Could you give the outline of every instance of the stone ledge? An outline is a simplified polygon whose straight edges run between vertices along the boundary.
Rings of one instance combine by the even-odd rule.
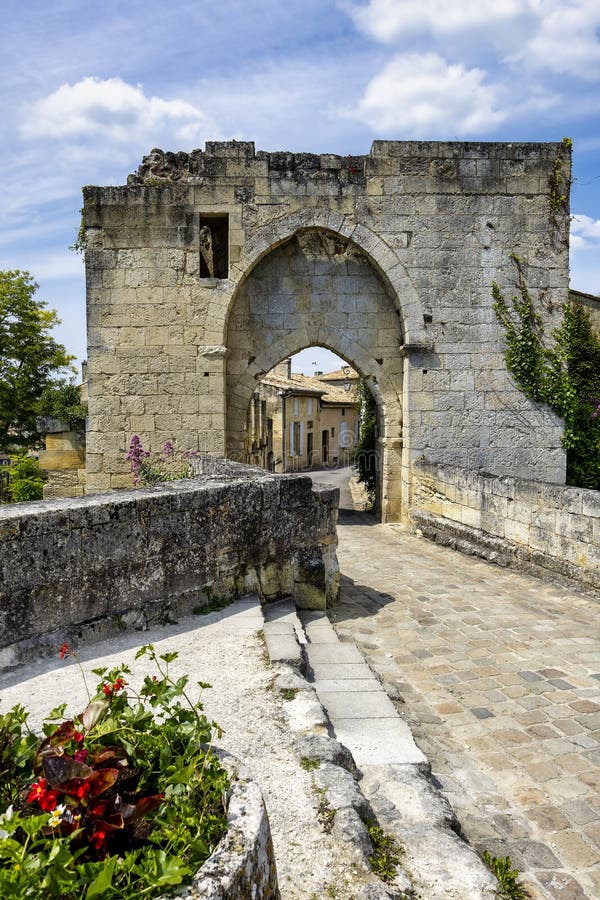
[[[251,896],[264,900],[279,900],[276,867],[268,815],[260,789],[240,763],[229,754],[216,751],[232,779],[227,816],[227,831],[215,850],[196,875],[191,884],[162,898],[184,897],[190,900],[248,900]]]
[[[118,629],[144,629],[153,624],[163,624],[207,606],[214,599],[227,601],[257,592],[264,601],[290,596],[300,604],[323,607],[336,598],[339,580],[336,556],[337,491],[322,489],[313,492],[310,477],[276,475],[229,461],[211,459],[211,474],[139,490],[128,490],[84,497],[14,504],[0,509],[0,667],[11,667],[56,650],[62,641],[96,639]]]
[[[502,567],[513,567],[538,577],[547,578],[551,575],[555,579],[566,583],[568,587],[582,587],[600,600],[600,594],[597,590],[597,574],[549,554],[514,543],[506,539],[489,534],[480,529],[467,525],[418,509],[413,509],[410,513],[411,522],[425,537],[439,544],[469,555],[477,556]]]

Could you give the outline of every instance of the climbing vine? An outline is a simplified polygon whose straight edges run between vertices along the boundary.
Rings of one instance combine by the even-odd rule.
[[[80,209],[80,221],[77,234],[73,245],[70,245],[68,249],[81,255],[84,256],[87,245],[86,228],[84,214],[84,209]]]
[[[562,306],[562,323],[552,332],[553,344],[546,346],[542,319],[536,311],[524,278],[521,261],[513,256],[517,269],[517,292],[508,304],[496,282],[492,286],[495,314],[505,331],[506,343],[505,358],[507,367],[524,393],[534,401],[546,404],[564,420],[563,445],[567,451],[567,484],[600,490],[600,339],[594,334],[588,312],[579,304],[569,299]]]
[[[359,434],[356,451],[355,460],[359,475],[358,481],[364,484],[371,506],[375,507],[377,490],[377,470],[378,466],[377,447],[377,408],[375,400],[367,383],[364,379],[359,382],[358,389],[358,402],[360,414],[360,421]]]
[[[548,178],[548,190],[550,217],[551,225],[558,229],[569,210],[569,202],[571,179],[565,172],[565,159],[572,150],[572,140],[566,137],[561,140],[561,150],[554,161],[551,172]]]

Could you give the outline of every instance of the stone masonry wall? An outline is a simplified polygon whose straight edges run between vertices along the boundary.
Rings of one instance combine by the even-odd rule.
[[[506,294],[514,293],[515,271],[510,254],[518,254],[535,301],[550,330],[568,287],[568,202],[551,208],[549,184],[560,160],[565,179],[569,174],[570,150],[562,144],[453,143],[375,141],[368,155],[352,156],[256,152],[251,142],[210,143],[191,154],[153,151],[125,187],[84,188],[88,322],[89,431],[87,437],[87,491],[124,487],[129,476],[123,458],[133,432],[154,450],[174,437],[182,448],[225,454],[228,434],[238,434],[249,386],[276,362],[314,342],[331,348],[369,379],[382,408],[383,510],[387,519],[406,517],[413,461],[421,455],[471,468],[565,483],[565,455],[560,443],[561,424],[551,412],[541,411],[510,382],[503,358],[503,334],[492,310],[491,287],[495,279]],[[222,277],[203,277],[206,225],[215,216],[227,216],[228,265]]]
[[[335,552],[338,490],[313,485],[308,477],[269,475],[260,470],[224,461],[210,460],[210,474],[149,488],[81,498],[14,504],[0,509],[0,667],[11,667],[42,653],[53,653],[63,640],[78,644],[125,627],[141,628],[171,620],[207,605],[212,600],[227,600],[256,591],[264,601],[291,595],[300,608],[322,608],[337,596],[338,572]]]
[[[414,525],[430,538],[458,549],[479,555],[503,565],[515,565],[539,574],[549,570],[576,580],[597,590],[600,583],[600,492],[506,476],[498,477],[449,465],[419,460],[413,464],[413,495],[411,517]]]

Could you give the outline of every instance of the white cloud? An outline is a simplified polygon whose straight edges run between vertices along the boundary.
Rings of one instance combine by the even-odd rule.
[[[511,21],[523,15],[531,5],[530,0],[497,0],[490,5],[477,0],[370,0],[366,5],[343,4],[359,29],[375,39],[386,43],[415,34],[426,32],[443,35],[486,28],[491,30],[500,23]]]
[[[459,136],[492,131],[507,116],[499,109],[495,89],[484,84],[485,73],[479,68],[467,69],[461,64],[450,64],[436,53],[396,55],[369,83],[355,113],[375,131],[394,132],[412,137]]]
[[[204,113],[190,103],[180,100],[166,100],[159,97],[147,97],[141,86],[130,84],[117,77],[105,79],[86,77],[72,85],[65,83],[52,93],[34,103],[27,111],[21,125],[21,135],[27,139],[55,139],[68,141],[78,139],[100,139],[103,144],[114,142],[125,144],[142,143],[149,146],[167,133],[174,139],[187,145],[196,144],[212,127]]]
[[[571,236],[570,242],[573,249],[577,250],[590,249],[594,248],[597,250],[600,246],[600,220],[581,214],[576,214],[572,216],[570,232]]]
[[[449,40],[455,43],[462,37],[470,40],[472,46],[463,45],[464,52],[477,52],[481,39],[496,48],[505,61],[521,71],[547,71],[592,80],[600,74],[600,42],[597,32],[600,25],[600,3],[596,0],[496,0],[492,3],[485,3],[480,0],[369,0],[364,6],[342,0],[342,5],[362,32],[382,43],[398,45],[416,36],[429,36],[442,47]]]
[[[595,80],[600,74],[600,42],[597,31],[600,26],[600,5],[597,0],[540,0],[538,8],[538,27],[521,51],[514,55],[511,59],[529,70],[548,70],[555,73],[572,75],[587,80]]]

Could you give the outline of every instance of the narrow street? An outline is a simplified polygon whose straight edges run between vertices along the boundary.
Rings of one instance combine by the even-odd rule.
[[[413,732],[417,744],[429,758],[435,780],[456,811],[466,837],[479,850],[511,858],[533,898],[594,898],[600,896],[600,651],[597,602],[585,593],[503,569],[431,543],[399,526],[377,524],[374,518],[361,513],[347,515],[341,503],[338,552],[342,576],[341,603],[329,613],[339,635],[355,641]],[[344,485],[350,470],[313,474],[314,479]]]

